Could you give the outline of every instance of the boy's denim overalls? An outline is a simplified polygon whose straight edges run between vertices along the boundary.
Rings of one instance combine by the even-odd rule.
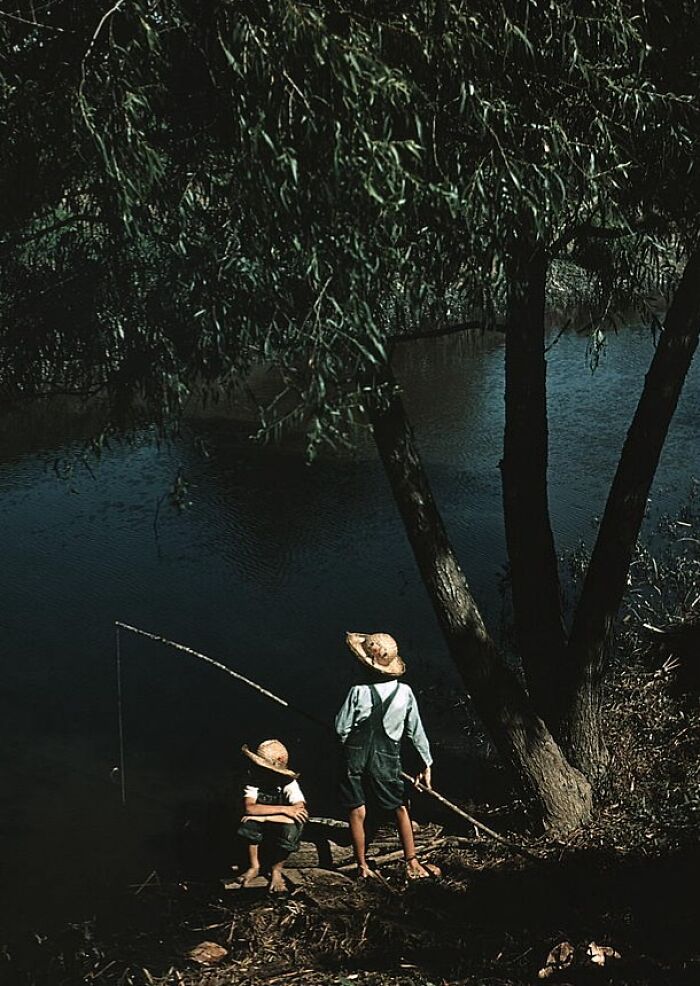
[[[237,834],[249,843],[259,844],[264,841],[278,851],[282,858],[298,849],[303,828],[303,822],[289,820],[289,823],[269,822],[263,822],[249,818],[240,824]],[[258,789],[257,803],[263,805],[284,805],[284,798],[282,786],[276,788]]]
[[[401,777],[400,742],[388,736],[384,728],[384,717],[396,696],[399,686],[398,681],[393,691],[383,701],[374,686],[370,685],[372,708],[369,717],[354,726],[343,745],[345,769],[340,788],[341,799],[346,808],[356,808],[366,803],[368,794],[372,796],[378,806],[387,810],[394,810],[404,804],[404,786]]]

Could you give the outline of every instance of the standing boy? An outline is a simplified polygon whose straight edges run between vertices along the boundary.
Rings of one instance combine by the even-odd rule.
[[[347,633],[346,641],[351,651],[361,663],[364,682],[351,688],[335,720],[336,731],[343,745],[345,766],[340,795],[349,813],[349,822],[359,878],[373,877],[372,870],[367,866],[365,824],[367,794],[371,796],[380,808],[393,811],[405,858],[406,874],[409,879],[422,879],[439,873],[436,867],[421,864],[416,856],[412,825],[404,797],[404,785],[401,778],[400,741],[405,731],[425,765],[416,780],[430,788],[432,756],[411,687],[398,680],[406,671],[394,638],[385,633]]]
[[[251,775],[243,793],[244,813],[237,834],[247,842],[249,866],[239,882],[242,887],[249,886],[260,873],[259,852],[261,843],[265,842],[271,852],[271,872],[269,888],[271,893],[280,893],[286,889],[282,873],[284,863],[290,853],[298,848],[304,823],[308,818],[304,796],[297,781],[299,775],[288,768],[288,750],[278,739],[263,741],[254,752],[244,745],[241,752],[253,763]]]

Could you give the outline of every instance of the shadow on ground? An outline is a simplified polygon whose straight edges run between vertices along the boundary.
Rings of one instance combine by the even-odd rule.
[[[229,983],[326,983],[501,984],[534,983],[551,947],[564,939],[582,947],[591,941],[616,947],[622,957],[604,968],[578,965],[547,980],[552,983],[692,986],[700,980],[697,935],[698,850],[690,847],[665,856],[625,855],[614,850],[589,848],[550,856],[538,864],[452,852],[439,857],[445,879],[403,887],[400,864],[385,870],[389,886],[312,887],[277,901],[255,892],[243,897],[222,892],[218,883],[152,884],[126,900],[119,930],[100,921],[75,925],[53,940],[24,945],[0,958],[0,979],[17,985],[52,986],[96,981],[107,986],[163,983],[220,986]],[[204,972],[187,959],[186,952],[204,939],[220,943],[229,953],[219,965]]]

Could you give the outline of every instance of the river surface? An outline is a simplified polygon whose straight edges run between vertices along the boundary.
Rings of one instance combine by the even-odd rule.
[[[201,662],[163,646],[123,633],[121,640],[126,807],[121,804],[115,675],[115,619],[191,645],[238,670],[323,719],[331,719],[353,677],[353,663],[342,647],[344,630],[388,630],[398,638],[436,742],[436,784],[451,786],[439,764],[462,723],[455,705],[459,691],[376,454],[365,439],[354,456],[326,458],[309,467],[295,454],[243,450],[227,421],[201,421],[192,426],[209,448],[204,458],[188,440],[159,447],[147,438],[108,450],[90,470],[78,464],[69,478],[58,477],[53,462],[79,456],[80,442],[31,434],[31,440],[5,435],[0,454],[0,520],[4,553],[0,573],[0,768],[1,928],[7,934],[90,913],[106,896],[143,881],[153,870],[169,873],[183,854],[196,854],[207,840],[227,843],[241,745],[277,735],[287,742],[313,811],[334,811],[330,786],[332,746],[324,734]],[[447,338],[405,348],[398,361],[409,410],[442,513],[477,598],[494,627],[502,610],[499,583],[505,560],[499,473],[503,420],[503,343],[496,335],[473,345]],[[553,523],[561,552],[591,539],[654,346],[649,332],[631,329],[611,337],[607,353],[595,375],[587,368],[586,339],[567,333],[549,353],[550,488]],[[685,387],[652,492],[652,514],[674,509],[700,470],[700,370],[696,362]],[[190,482],[190,508],[181,514],[160,500],[180,469]]]

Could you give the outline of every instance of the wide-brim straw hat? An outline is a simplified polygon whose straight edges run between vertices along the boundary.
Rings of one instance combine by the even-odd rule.
[[[398,645],[393,637],[385,633],[374,633],[368,634],[352,632],[347,632],[346,641],[353,654],[366,666],[382,675],[389,677],[401,677],[405,672],[406,668],[403,660],[398,653]]]
[[[288,764],[289,757],[286,747],[278,740],[272,739],[261,742],[256,751],[251,751],[247,745],[242,746],[242,753],[259,767],[270,770],[292,780],[298,778],[299,774],[289,769]]]

